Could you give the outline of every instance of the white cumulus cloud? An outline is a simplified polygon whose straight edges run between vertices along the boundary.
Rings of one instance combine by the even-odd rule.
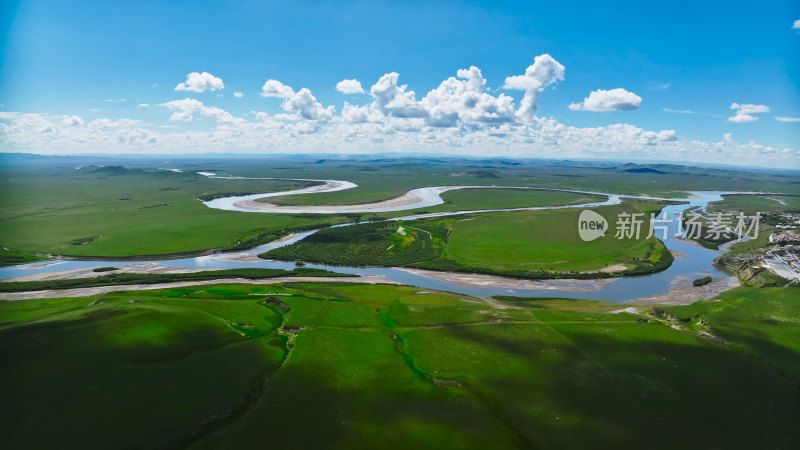
[[[238,91],[234,91],[236,92],[233,92],[233,96],[237,98],[242,98],[244,95],[244,93]]]
[[[504,89],[519,90],[526,91],[516,114],[519,119],[525,121],[532,121],[538,111],[538,101],[543,91],[549,86],[564,79],[565,67],[548,54],[543,54],[534,58],[534,63],[527,68],[524,75],[510,76],[505,79]]]
[[[774,119],[780,122],[800,122],[800,117],[795,117],[779,116],[775,116]]]
[[[194,120],[194,112],[203,116],[213,118],[222,123],[232,123],[243,120],[236,118],[226,111],[219,108],[205,105],[201,102],[194,99],[187,98],[182,100],[176,100],[160,104],[162,106],[174,111],[168,120],[177,121],[190,121]]]
[[[296,93],[287,98],[281,106],[284,110],[293,114],[299,118],[315,121],[327,121],[332,119],[335,112],[335,107],[331,106],[324,108],[313,95],[310,90],[306,88],[302,88]]]
[[[634,93],[621,88],[607,90],[599,89],[591,92],[589,96],[579,103],[570,103],[569,108],[573,110],[581,110],[602,112],[607,111],[621,111],[638,109],[643,99]]]
[[[370,111],[369,107],[365,106],[352,105],[348,102],[344,102],[341,114],[341,120],[348,123],[365,123],[369,121],[370,115]]]
[[[477,123],[501,123],[514,121],[514,112],[513,98],[501,93],[497,98],[485,92],[486,81],[477,67],[473,66],[468,69],[457,70],[457,77],[451,77],[441,83],[439,87],[431,91],[422,99],[421,103],[428,113],[428,125],[449,127],[456,126],[459,121],[464,124]]]
[[[197,73],[199,72],[193,72],[189,74],[188,73],[186,81],[177,85],[174,90],[177,91],[186,91],[199,92],[222,90],[224,86],[222,79],[218,78],[207,72]]]
[[[289,86],[277,80],[270,79],[265,82],[262,88],[261,96],[266,97],[273,97],[285,99],[280,107],[288,113],[274,116],[279,119],[292,120],[305,120],[317,122],[323,122],[333,120],[335,113],[335,106],[323,107],[309,89],[303,88],[296,92]],[[304,126],[301,123],[297,126]],[[316,125],[309,125],[313,128]]]
[[[733,116],[728,118],[728,121],[736,123],[743,123],[754,122],[758,120],[758,118],[754,116],[748,114],[744,114],[738,113],[737,114]]]
[[[294,95],[294,90],[290,87],[284,84],[279,81],[272,79],[268,79],[265,83],[262,88],[261,96],[266,97],[288,98]]]
[[[800,31],[800,19],[798,19],[794,21],[792,27],[793,30]]]
[[[341,81],[336,84],[336,89],[340,92],[346,94],[356,94],[365,92],[360,82],[356,79],[346,79]]]
[[[374,99],[374,106],[382,113],[388,116],[392,116],[402,118],[418,118],[428,116],[425,108],[416,100],[414,91],[407,91],[407,85],[398,85],[399,74],[395,72],[385,74],[371,87],[370,92]]]
[[[752,114],[760,114],[769,112],[770,108],[766,105],[746,104],[732,103],[729,109],[735,110],[735,115],[728,118],[728,121],[738,123],[756,122],[759,119]]]

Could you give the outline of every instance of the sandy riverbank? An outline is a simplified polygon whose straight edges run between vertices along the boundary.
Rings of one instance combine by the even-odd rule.
[[[364,276],[359,278],[351,277],[284,277],[254,280],[239,278],[231,278],[211,280],[176,282],[156,284],[139,284],[104,286],[58,290],[49,290],[7,293],[0,293],[0,301],[9,301],[56,298],[86,297],[110,292],[144,290],[154,290],[203,285],[224,284],[243,284],[268,285],[282,283],[315,282],[340,282],[370,284],[388,284],[399,285],[399,283],[376,276]]]
[[[490,275],[432,271],[428,270],[404,268],[394,268],[412,274],[460,285],[480,287],[497,287],[511,289],[538,289],[559,291],[591,291],[599,289],[612,283],[619,278],[610,278],[586,280],[570,279],[546,280],[531,280],[510,278]]]
[[[686,305],[694,303],[698,301],[710,299],[723,292],[740,286],[739,280],[733,277],[722,277],[714,279],[709,284],[702,286],[692,286],[693,280],[687,277],[676,277],[671,284],[670,290],[666,293],[658,295],[631,300],[627,303],[642,303],[672,305]]]
[[[10,278],[1,281],[6,282],[29,281],[41,281],[58,280],[82,278],[91,278],[113,274],[127,273],[148,274],[177,273],[184,273],[199,272],[205,270],[218,270],[216,269],[191,269],[184,267],[163,266],[157,263],[143,263],[141,264],[130,264],[120,265],[117,270],[112,271],[96,272],[93,271],[94,267],[67,270],[43,273]]]
[[[345,209],[349,212],[370,211],[375,209],[394,208],[422,203],[423,198],[410,191],[402,196],[392,199],[368,204],[346,205],[306,206],[285,206],[251,200],[247,200],[234,203],[235,207],[259,211],[263,211],[267,210],[271,211],[276,210],[287,213],[330,213]]]

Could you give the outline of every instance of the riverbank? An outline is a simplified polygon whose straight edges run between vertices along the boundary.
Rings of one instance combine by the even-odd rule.
[[[195,281],[175,282],[156,284],[139,284],[103,286],[71,289],[0,293],[0,301],[14,301],[40,299],[86,297],[110,292],[131,291],[156,290],[195,286],[229,284],[268,285],[284,283],[315,283],[322,282],[335,283],[378,284],[400,285],[400,283],[378,277],[371,278],[365,277],[281,277],[266,279],[229,278]]]
[[[618,280],[618,277],[592,280],[569,279],[549,280],[534,280],[516,279],[492,275],[462,273],[458,272],[446,272],[409,268],[395,268],[397,269],[415,275],[457,284],[468,286],[484,287],[489,286],[510,289],[537,289],[580,292],[594,291],[604,287]]]

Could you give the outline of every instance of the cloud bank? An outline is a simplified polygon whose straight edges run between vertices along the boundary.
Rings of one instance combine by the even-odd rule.
[[[401,82],[400,74],[392,72],[380,76],[368,89],[355,79],[336,87],[340,91],[355,92],[358,86],[365,95],[361,104],[325,105],[306,87],[296,88],[275,79],[267,79],[261,87],[263,109],[235,115],[219,107],[189,97],[152,105],[162,108],[169,124],[151,124],[131,119],[89,119],[78,116],[7,112],[0,112],[0,138],[6,151],[29,151],[51,153],[189,153],[206,152],[281,153],[303,152],[349,154],[380,152],[403,152],[484,156],[690,161],[699,162],[740,161],[742,165],[758,164],[779,167],[796,167],[800,161],[800,150],[738,143],[728,136],[715,143],[680,139],[675,130],[648,130],[622,123],[601,127],[576,127],[563,124],[550,117],[539,117],[539,101],[548,89],[564,79],[565,67],[549,55],[539,55],[522,74],[505,77],[503,87],[506,91],[487,89],[489,84],[478,67],[473,66],[459,70],[422,96]],[[626,110],[640,106],[641,97],[622,89],[596,90],[580,103],[580,108],[589,111]],[[732,107],[738,116],[769,112],[767,106],[734,103]],[[185,83],[203,91],[214,87],[194,82],[190,74]],[[777,120],[794,121],[778,115]],[[510,94],[517,91],[518,101]]]

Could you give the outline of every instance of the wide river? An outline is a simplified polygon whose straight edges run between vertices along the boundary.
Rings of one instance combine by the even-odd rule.
[[[488,283],[479,285],[447,281],[397,268],[331,266],[306,263],[306,267],[318,268],[342,273],[375,276],[389,280],[426,289],[449,291],[479,297],[498,295],[575,298],[617,301],[626,301],[664,294],[677,286],[690,285],[693,279],[709,276],[722,283],[734,279],[715,268],[712,263],[721,252],[709,250],[675,237],[678,232],[678,220],[670,220],[666,223],[668,236],[663,241],[667,247],[678,255],[671,266],[662,272],[642,276],[618,278],[606,283],[599,283],[595,280],[573,281],[555,280],[532,283],[536,288],[510,288],[507,283]],[[190,269],[226,269],[247,267],[293,269],[296,263],[255,259],[253,255],[296,242],[315,232],[316,230],[297,234],[291,239],[240,252],[167,260],[141,261],[121,261],[57,260],[0,268],[0,279],[77,269],[113,265],[118,267],[143,264]],[[372,210],[364,205],[326,207],[330,212],[406,210],[442,204],[441,192],[456,188],[486,188],[486,186],[424,187],[410,191],[403,201],[391,203],[381,202]],[[242,203],[276,193],[242,197],[232,197],[205,202],[209,207],[250,212],[321,212],[313,207],[255,207],[263,209],[248,209],[249,203]],[[722,196],[734,192],[708,191],[695,191],[690,199],[673,199],[687,203],[667,206],[663,211],[668,219],[676,219],[680,212],[697,207],[703,208],[710,202],[722,200]],[[621,195],[592,192],[609,197],[606,201],[574,205],[496,210],[483,210],[420,214],[392,219],[396,220],[491,211],[559,209],[564,208],[588,208],[620,203]],[[353,183],[328,180],[323,185],[279,194],[302,194],[346,189],[356,187]],[[617,219],[608,217],[609,223]],[[614,239],[613,235],[601,239]],[[655,233],[660,238],[662,231]]]

